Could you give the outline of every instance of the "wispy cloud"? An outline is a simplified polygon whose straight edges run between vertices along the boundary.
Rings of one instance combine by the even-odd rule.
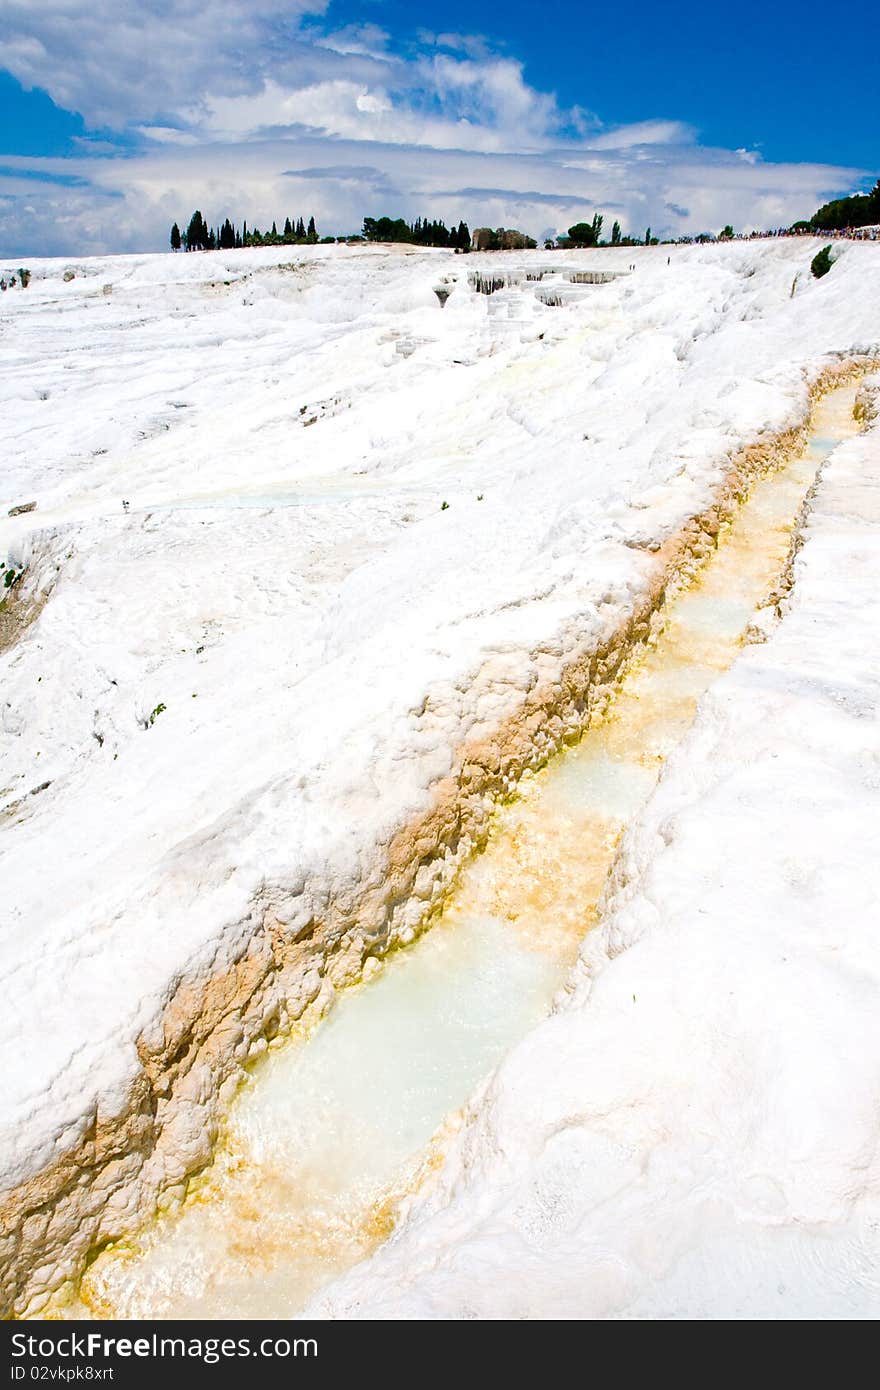
[[[525,191],[509,188],[464,187],[456,189],[435,190],[430,196],[447,199],[464,199],[470,202],[501,202],[508,206],[527,208],[546,206],[562,210],[584,209],[590,201],[583,195],[568,195],[556,192]],[[609,209],[622,206],[605,200],[602,207]]]
[[[689,124],[672,120],[649,120],[630,124],[624,127],[595,133],[584,142],[592,149],[617,150],[639,146],[666,145],[688,145],[696,139],[696,131]]]
[[[388,49],[390,34],[379,26],[369,23],[352,24],[328,33],[317,32],[315,38],[316,44],[344,55],[358,54],[385,61],[389,58]]]

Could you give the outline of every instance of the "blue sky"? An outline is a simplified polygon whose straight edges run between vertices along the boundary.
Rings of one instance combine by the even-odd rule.
[[[164,248],[171,219],[183,220],[198,203],[211,222],[227,215],[264,225],[289,213],[316,213],[321,231],[356,230],[364,213],[465,217],[471,224],[516,225],[542,237],[598,210],[640,235],[648,223],[660,234],[787,224],[833,194],[867,186],[880,171],[880,149],[869,107],[880,87],[880,19],[867,7],[845,21],[825,7],[741,0],[735,7],[695,3],[594,6],[551,0],[526,5],[450,0],[435,8],[396,0],[137,0],[3,0],[0,58],[0,255],[74,254]]]
[[[730,148],[759,146],[768,159],[815,161],[880,168],[880,144],[875,121],[858,117],[858,96],[880,91],[880,17],[865,6],[850,25],[825,4],[780,0],[737,0],[736,5],[680,0],[674,5],[637,0],[625,5],[546,0],[502,5],[484,0],[446,0],[440,8],[444,30],[485,34],[496,48],[524,60],[526,80],[540,89],[555,91],[562,106],[586,105],[612,126],[663,116],[695,125],[704,143]],[[332,13],[351,23],[368,15],[397,34],[412,28],[414,6],[399,0],[370,0],[366,3],[333,5]],[[832,86],[838,80],[852,99],[840,101]]]

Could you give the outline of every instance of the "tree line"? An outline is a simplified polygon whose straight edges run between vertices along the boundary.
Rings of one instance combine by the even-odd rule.
[[[270,230],[262,231],[257,227],[249,228],[245,221],[239,229],[227,218],[215,227],[209,227],[200,211],[196,209],[183,233],[176,222],[171,228],[170,242],[172,249],[189,251],[238,248],[268,245],[297,245],[340,240],[365,240],[371,242],[397,242],[467,251],[472,247],[471,235],[467,223],[462,220],[447,226],[443,220],[419,217],[410,222],[401,217],[365,217],[360,237],[347,238],[319,237],[314,215],[307,219],[286,217],[281,232],[274,221]],[[792,234],[852,229],[880,224],[880,182],[879,178],[871,192],[833,200],[821,207],[809,220],[795,222],[789,230]],[[604,215],[596,212],[590,222],[579,222],[568,228],[568,234],[544,245],[577,248],[604,246],[621,247],[649,246],[660,244],[649,226],[643,239],[623,234],[619,221],[614,220],[609,240],[602,239]],[[521,237],[523,245],[534,245],[531,239],[519,233],[492,233],[483,228],[476,243],[483,249],[504,249],[508,243],[503,239]],[[732,239],[736,233],[729,223],[717,237],[710,233],[677,238],[682,243]]]
[[[257,227],[249,229],[245,221],[239,230],[228,218],[215,228],[207,225],[200,210],[195,210],[185,231],[181,231],[176,221],[171,228],[170,243],[172,250],[177,251],[183,249],[188,251],[224,249],[234,249],[253,246],[295,244],[316,244],[319,240],[314,216],[310,216],[307,225],[302,217],[296,218],[287,217],[281,232],[274,221],[270,231],[261,232]],[[335,238],[324,238],[331,241]]]
[[[556,244],[564,248],[569,246],[575,248],[606,246],[632,247],[642,245],[659,245],[658,238],[653,237],[651,227],[647,227],[644,242],[637,237],[623,236],[619,221],[615,220],[612,226],[610,240],[602,240],[602,233],[604,222],[603,214],[595,213],[590,223],[582,222],[575,224],[568,229],[567,236],[557,237]]]
[[[791,231],[829,231],[872,226],[880,223],[880,178],[868,194],[857,194],[844,198],[833,200],[819,208],[809,221],[795,223]]]
[[[381,242],[404,242],[425,246],[469,250],[471,245],[470,231],[464,220],[448,228],[442,219],[434,220],[420,217],[409,223],[402,218],[381,217],[377,219],[365,217],[360,237],[350,238],[319,237],[314,216],[308,219],[287,217],[280,232],[275,221],[270,230],[261,232],[257,227],[249,228],[245,221],[239,229],[227,218],[215,228],[207,224],[200,210],[195,210],[184,232],[175,221],[170,232],[171,249],[191,251],[237,248],[269,245],[330,243],[335,240],[363,240]]]
[[[375,242],[402,242],[434,247],[442,247],[466,251],[470,249],[471,241],[469,229],[465,221],[459,221],[458,226],[447,227],[443,220],[432,220],[420,217],[408,224],[403,218],[392,219],[386,215],[377,219],[364,217],[362,235],[365,240]]]

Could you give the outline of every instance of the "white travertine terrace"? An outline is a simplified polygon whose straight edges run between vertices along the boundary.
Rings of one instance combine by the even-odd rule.
[[[745,477],[792,444],[805,419],[810,385],[843,363],[878,350],[880,251],[848,244],[824,281],[809,279],[810,241],[679,249],[566,254],[567,266],[637,270],[608,284],[583,286],[562,306],[543,305],[532,280],[482,296],[468,287],[466,270],[553,266],[552,253],[481,257],[317,247],[287,267],[282,251],[86,260],[67,283],[62,262],[33,262],[30,288],[4,296],[0,427],[5,461],[0,548],[24,575],[7,602],[22,618],[0,662],[3,745],[0,845],[5,904],[0,953],[6,1003],[0,1033],[6,1084],[0,1114],[1,1257],[11,1306],[35,1310],[96,1244],[135,1228],[209,1157],[218,1115],[248,1056],[309,1006],[323,1007],[369,956],[414,933],[484,829],[494,798],[585,723],[678,566],[703,550]],[[441,275],[453,280],[444,308],[434,292]],[[8,509],[34,498],[37,511],[7,518]]]

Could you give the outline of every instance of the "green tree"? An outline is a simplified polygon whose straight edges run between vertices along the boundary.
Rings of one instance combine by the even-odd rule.
[[[174,221],[170,235],[170,244],[173,251],[179,251],[181,248],[181,234],[177,223]]]
[[[818,252],[811,262],[811,271],[813,276],[817,279],[822,277],[829,272],[832,267],[831,253],[832,247],[828,245]]]
[[[365,217],[363,223],[363,235],[366,240],[377,242],[410,242],[412,238],[412,232],[409,226],[403,218],[392,219],[386,215],[378,219]]]
[[[649,246],[652,244],[651,230],[650,226],[646,229],[645,241],[644,245]]]
[[[812,216],[811,225],[815,231],[838,230],[873,225],[880,222],[880,178],[869,194],[857,194],[850,197],[834,200],[823,206]]]
[[[720,239],[727,240],[734,238],[734,229],[732,225],[729,224],[725,225],[720,234]]]
[[[188,225],[185,241],[188,251],[202,250],[208,247],[208,230],[200,211],[196,210],[193,214]]]
[[[596,226],[595,216],[592,223],[579,222],[568,229],[568,237],[575,246],[595,246],[597,241]]]
[[[615,220],[612,227],[611,240],[611,244],[615,246],[620,245],[621,235],[621,230],[619,221]]]
[[[313,244],[317,242],[318,237],[314,215],[310,217],[307,230],[307,240]]]

